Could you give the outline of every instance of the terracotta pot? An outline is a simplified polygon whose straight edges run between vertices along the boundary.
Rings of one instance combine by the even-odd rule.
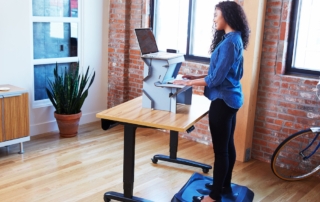
[[[67,138],[76,136],[78,132],[78,128],[80,119],[82,115],[82,112],[81,112],[77,114],[66,115],[58,114],[54,113],[54,117],[56,118],[61,137],[65,137]]]

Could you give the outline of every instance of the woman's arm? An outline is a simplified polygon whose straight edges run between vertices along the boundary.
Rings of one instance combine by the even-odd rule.
[[[208,75],[193,76],[195,75],[184,75],[181,77],[187,79],[191,80],[200,79],[205,77]]]
[[[203,78],[191,80],[177,80],[172,83],[178,85],[194,86],[205,86],[207,85],[204,79],[204,76]]]
[[[220,85],[225,79],[233,64],[235,60],[235,57],[237,50],[232,42],[228,42],[222,45],[219,51],[219,57],[217,61],[214,61],[216,66],[216,67],[210,74],[206,75],[198,76],[186,75],[181,78],[186,78],[190,80],[177,80],[172,83],[175,84],[179,85],[196,86],[208,86],[209,88]]]

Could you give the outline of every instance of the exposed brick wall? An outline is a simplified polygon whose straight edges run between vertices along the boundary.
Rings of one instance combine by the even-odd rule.
[[[253,142],[252,156],[257,159],[269,162],[272,154],[277,145],[285,138],[291,134],[305,128],[320,125],[320,102],[316,97],[314,90],[318,80],[299,77],[284,75],[288,34],[288,30],[290,19],[291,4],[292,0],[268,0],[265,19],[265,25],[261,63],[257,104]]]
[[[142,27],[142,22],[143,11],[145,11],[145,0],[110,0],[110,11],[109,34],[109,42],[108,55],[109,59],[108,70],[108,79],[109,83],[108,94],[108,107],[112,107],[138,96],[141,95],[143,70],[143,63],[140,57],[140,52],[137,45],[133,28]]]
[[[286,52],[286,42],[288,33],[290,4],[291,0],[268,0],[267,4],[260,75],[253,141],[252,157],[264,161],[269,161],[273,151],[280,141],[292,133],[306,127],[320,125],[320,102],[316,100],[315,94],[312,90],[315,86],[317,82],[316,80],[283,75]],[[143,63],[140,57],[140,53],[133,29],[137,27],[147,27],[148,18],[146,14],[147,10],[147,0],[110,0],[109,62],[109,84],[108,107],[111,107],[136,97],[141,96],[143,68]],[[185,133],[179,134],[186,138],[206,144],[211,144],[211,139],[208,127],[208,120],[206,116],[196,124],[196,129],[189,134]],[[191,62],[184,62],[180,71],[184,73],[206,74],[208,65]],[[199,94],[203,94],[203,88],[199,87],[194,89],[194,93]],[[242,5],[244,0],[239,0]]]

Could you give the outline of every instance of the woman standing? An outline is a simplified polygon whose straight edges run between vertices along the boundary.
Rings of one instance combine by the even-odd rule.
[[[215,31],[212,43],[210,48],[211,54],[210,64],[208,74],[200,76],[187,75],[183,76],[186,80],[178,80],[173,83],[191,86],[205,86],[204,95],[212,101],[209,110],[209,125],[211,133],[214,152],[215,155],[213,177],[214,175],[214,183],[205,185],[212,190],[208,196],[193,196],[193,202],[209,202],[221,200],[221,195],[225,193],[232,193],[231,182],[232,172],[236,157],[236,153],[234,143],[234,131],[236,123],[236,114],[238,110],[243,104],[243,95],[240,80],[243,74],[243,49],[246,49],[249,38],[249,29],[245,13],[240,5],[232,1],[224,1],[216,5],[214,16],[214,25]]]

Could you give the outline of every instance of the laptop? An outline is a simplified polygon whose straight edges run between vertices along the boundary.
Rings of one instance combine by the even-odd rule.
[[[149,58],[159,58],[161,59],[177,57],[183,54],[172,53],[164,52],[159,52],[155,38],[151,28],[138,28],[134,30],[138,41],[139,46],[141,51],[142,57]]]

